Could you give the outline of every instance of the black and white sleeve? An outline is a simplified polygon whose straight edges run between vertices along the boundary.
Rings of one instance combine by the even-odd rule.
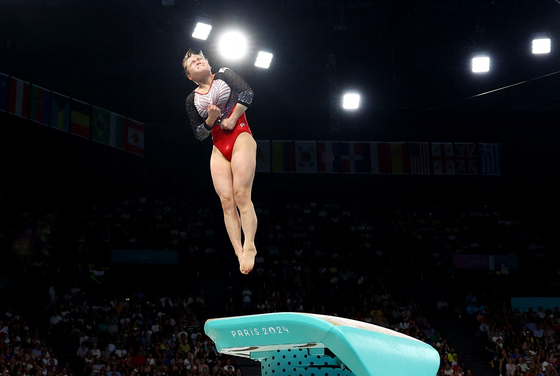
[[[193,130],[194,134],[197,139],[201,141],[207,138],[211,133],[211,128],[208,128],[205,120],[200,115],[194,104],[194,91],[186,98],[186,111],[189,118],[190,124]]]

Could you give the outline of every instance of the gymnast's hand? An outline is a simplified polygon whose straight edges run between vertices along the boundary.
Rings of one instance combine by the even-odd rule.
[[[213,104],[209,104],[207,109],[208,115],[208,119],[210,124],[214,124],[214,123],[219,116],[220,116],[221,112],[218,106],[217,106]]]
[[[232,130],[235,126],[237,121],[238,120],[231,117],[223,120],[222,119],[221,125],[222,129],[228,130]]]

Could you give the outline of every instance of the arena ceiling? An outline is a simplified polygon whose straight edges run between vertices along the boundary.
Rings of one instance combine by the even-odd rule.
[[[262,117],[267,116],[273,124],[276,119],[297,118],[327,121],[330,107],[329,82],[336,83],[339,92],[352,87],[362,93],[365,111],[392,109],[408,111],[427,111],[447,107],[488,107],[498,110],[557,111],[560,105],[560,75],[543,76],[560,70],[560,57],[556,52],[546,57],[533,57],[529,51],[532,33],[549,31],[554,41],[560,38],[560,4],[554,0],[293,0],[274,1],[250,0],[175,0],[175,5],[163,6],[161,0],[2,0],[0,4],[0,71],[59,92],[146,122],[171,123],[184,121],[184,98],[193,87],[182,74],[181,59],[188,48],[202,49],[215,67],[228,66],[243,76],[253,86]],[[215,33],[230,27],[244,28],[251,37],[252,49],[267,48],[276,54],[271,68],[265,71],[252,67],[252,62],[232,63],[220,59],[212,36],[207,42],[196,42],[189,37],[195,19],[200,16],[212,19]],[[469,58],[475,51],[489,51],[493,59],[493,71],[483,77],[473,77],[469,71]],[[478,94],[524,81],[528,82],[477,98],[471,98]]]

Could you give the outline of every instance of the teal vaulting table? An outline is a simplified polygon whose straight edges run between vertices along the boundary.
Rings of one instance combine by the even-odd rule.
[[[216,344],[217,349],[220,353],[249,358],[261,362],[262,375],[313,376],[436,376],[439,366],[439,354],[433,347],[407,335],[382,327],[354,320],[323,315],[300,313],[270,313],[208,320],[205,325],[205,332]]]

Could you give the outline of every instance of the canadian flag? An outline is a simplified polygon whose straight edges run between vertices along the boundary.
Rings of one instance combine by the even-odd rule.
[[[144,156],[144,136],[145,126],[144,124],[128,118],[128,126],[127,151],[133,154],[140,156]]]

